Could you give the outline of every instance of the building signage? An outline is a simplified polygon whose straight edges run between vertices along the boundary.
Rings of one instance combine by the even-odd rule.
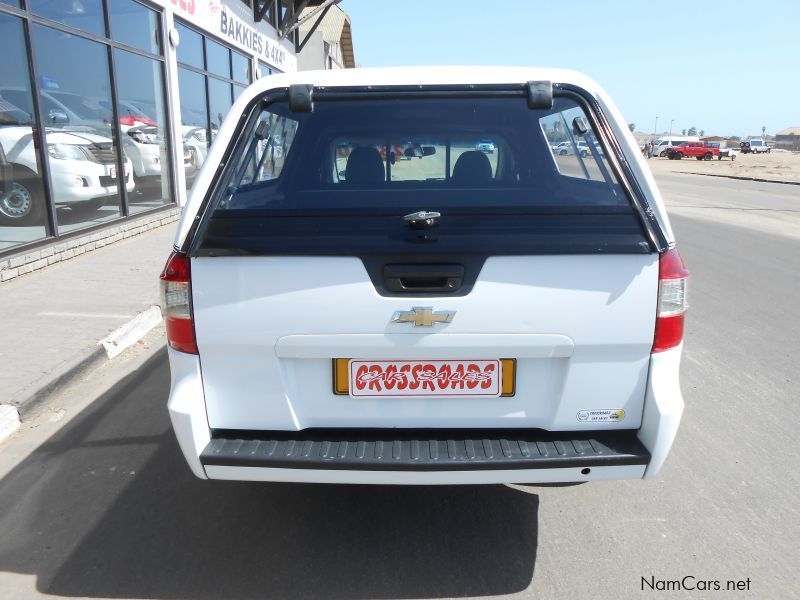
[[[189,15],[195,15],[195,0],[171,0],[171,4]]]
[[[222,39],[232,45],[247,51],[254,55],[260,60],[282,71],[296,71],[296,58],[273,37],[275,33],[274,29],[267,23],[254,24],[247,19],[252,17],[246,6],[239,0],[156,0],[160,3],[173,8],[176,16],[188,21],[209,33]]]
[[[284,67],[287,52],[279,46],[277,42],[266,37],[250,26],[243,22],[223,6],[219,12],[219,33],[224,37],[249,50],[263,60],[280,68]]]

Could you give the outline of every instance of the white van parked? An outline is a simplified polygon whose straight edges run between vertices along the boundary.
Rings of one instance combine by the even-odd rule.
[[[770,153],[772,148],[772,147],[767,144],[767,142],[762,139],[752,139],[741,143],[741,149],[744,154],[750,153],[758,154],[761,153]]]
[[[666,157],[670,148],[673,148],[681,145],[687,142],[697,142],[701,140],[696,136],[668,136],[666,137],[658,138],[653,143],[654,146],[653,151],[653,156],[662,157]]]

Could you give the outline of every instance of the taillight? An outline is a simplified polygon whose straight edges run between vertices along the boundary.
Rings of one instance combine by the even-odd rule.
[[[675,347],[680,344],[683,338],[684,326],[684,315],[688,307],[687,298],[688,273],[678,252],[674,249],[669,249],[659,257],[659,278],[658,307],[653,348],[653,352],[663,351]]]
[[[161,287],[162,312],[165,320],[168,343],[172,348],[187,353],[198,354],[190,302],[190,259],[185,255],[173,252],[168,259],[160,277]]]

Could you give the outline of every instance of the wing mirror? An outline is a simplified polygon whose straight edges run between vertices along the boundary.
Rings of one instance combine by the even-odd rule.
[[[70,122],[68,115],[64,112],[60,110],[55,109],[51,109],[48,114],[49,121],[54,124],[65,124]]]

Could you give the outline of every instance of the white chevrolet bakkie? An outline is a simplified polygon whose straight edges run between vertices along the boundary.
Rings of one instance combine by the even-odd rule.
[[[624,119],[604,92],[589,78],[571,71],[524,68],[407,68],[310,72],[270,76],[249,87],[234,104],[197,178],[161,279],[172,377],[169,412],[181,448],[193,473],[204,479],[393,484],[546,483],[655,477],[672,446],[684,407],[678,377],[688,282],[658,190]],[[589,148],[591,153],[554,154],[552,147],[564,142]],[[488,141],[492,154],[475,149]]]

